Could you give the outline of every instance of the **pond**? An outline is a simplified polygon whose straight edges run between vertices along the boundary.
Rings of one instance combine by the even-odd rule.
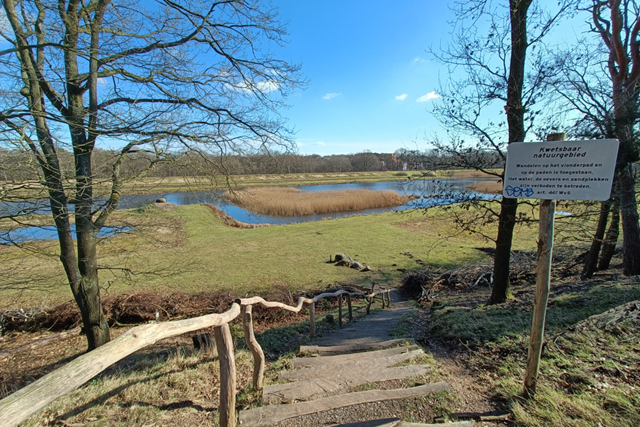
[[[38,227],[24,227],[11,230],[0,231],[0,244],[22,243],[22,242],[34,240],[58,240],[57,229],[53,226],[40,226]],[[112,236],[117,234],[129,232],[134,228],[130,226],[124,226],[122,227],[103,227],[98,234],[99,238]],[[73,238],[76,239],[75,226],[73,223],[71,226]]]
[[[216,205],[224,212],[238,221],[251,224],[286,224],[300,222],[318,221],[324,219],[401,210],[431,206],[451,204],[463,193],[467,196],[485,199],[500,197],[467,191],[465,186],[478,181],[464,180],[414,180],[405,181],[358,183],[318,185],[296,187],[300,190],[314,192],[325,191],[329,192],[366,189],[375,191],[392,190],[401,194],[425,196],[411,201],[404,205],[391,208],[372,209],[328,214],[285,217],[258,215],[227,202],[221,196],[222,191],[208,192],[189,192],[161,193],[141,195],[122,195],[118,209],[130,209],[142,207],[154,202],[160,198],[165,198],[167,202],[179,205],[210,203]],[[0,243],[8,243],[7,238],[14,242],[29,240],[56,240],[57,236],[53,227],[26,227],[11,231],[10,236],[5,232],[0,234]],[[0,215],[13,214],[46,214],[50,212],[47,200],[34,200],[16,203],[0,203]],[[119,233],[127,230],[102,230],[106,233]],[[104,200],[97,199],[96,204],[103,203]]]

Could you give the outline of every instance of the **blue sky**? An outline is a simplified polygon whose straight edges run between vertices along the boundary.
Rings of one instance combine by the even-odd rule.
[[[439,125],[429,113],[431,104],[437,95],[438,79],[447,79],[446,69],[433,61],[425,50],[430,46],[436,48],[448,42],[452,15],[445,2],[418,0],[385,1],[375,0],[328,0],[318,1],[296,0],[274,0],[273,4],[279,8],[282,19],[289,21],[290,43],[280,55],[288,61],[303,63],[303,73],[311,80],[308,88],[295,94],[288,100],[292,107],[281,112],[295,130],[299,152],[305,154],[342,154],[370,150],[376,152],[392,152],[399,148],[424,148],[424,136],[438,130]]]
[[[454,18],[447,1],[415,0],[273,0],[283,19],[289,21],[290,43],[279,56],[289,61],[303,63],[303,72],[310,80],[309,87],[289,98],[290,109],[281,111],[290,126],[295,129],[299,152],[303,154],[345,154],[369,150],[375,152],[392,152],[400,148],[428,149],[425,139],[432,136],[445,137],[445,133],[430,112],[438,97],[438,86],[449,79],[446,67],[437,63],[427,51],[431,46],[436,52],[452,41],[451,24]],[[587,32],[583,15],[561,22],[545,40],[547,47],[565,47]],[[558,3],[554,0],[539,0],[550,11],[557,11]],[[495,105],[494,114],[503,114],[502,106]]]
[[[274,51],[275,56],[291,62],[303,64],[302,72],[311,82],[306,89],[297,91],[287,100],[291,107],[280,111],[294,131],[299,153],[324,155],[355,153],[367,150],[375,152],[392,152],[400,148],[421,149],[428,148],[424,138],[438,135],[444,138],[444,132],[430,112],[434,102],[438,102],[438,86],[449,79],[447,69],[435,61],[427,51],[431,47],[436,51],[447,46],[452,38],[450,23],[454,18],[447,1],[418,0],[272,0],[272,4],[279,9],[282,20],[289,22],[288,26],[290,43],[283,49]],[[562,32],[576,35],[571,25],[564,25]],[[553,0],[539,0],[543,3],[556,4]],[[497,114],[502,114],[502,106],[496,106]]]

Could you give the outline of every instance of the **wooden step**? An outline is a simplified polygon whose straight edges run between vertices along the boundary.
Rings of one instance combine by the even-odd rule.
[[[451,391],[451,387],[446,383],[440,382],[411,388],[388,390],[371,390],[328,397],[322,399],[286,405],[275,405],[259,407],[239,412],[239,420],[243,426],[262,426],[276,423],[289,418],[355,405],[380,401],[394,400],[422,396],[441,391]]]
[[[383,419],[365,421],[343,424],[334,424],[329,427],[397,427],[401,420],[398,418],[387,418]]]
[[[357,353],[352,353],[330,356],[326,356],[304,357],[292,359],[289,363],[295,368],[320,366],[330,364],[334,365],[354,361],[359,361],[367,359],[372,359],[383,358],[399,354],[418,349],[418,346],[414,345],[395,347],[388,349]]]
[[[414,357],[424,355],[423,351],[419,349],[382,358],[373,360],[366,359],[361,361],[357,360],[346,363],[333,365],[334,366],[327,365],[296,369],[288,371],[283,371],[278,374],[279,380],[295,381],[319,378],[340,378],[344,376],[348,377],[352,373],[386,368],[401,363]]]
[[[328,378],[315,378],[283,384],[264,386],[262,399],[265,404],[274,404],[289,403],[294,401],[305,401],[320,398],[330,394],[368,383],[405,379],[411,377],[422,377],[430,371],[430,367],[423,365],[413,365],[379,369],[370,369],[370,364],[368,369],[344,372],[339,375],[334,374]]]
[[[470,421],[466,421],[464,422],[438,423],[432,423],[424,424],[426,423],[421,423],[401,422],[393,427],[474,427],[474,423]]]
[[[402,421],[398,418],[390,418],[386,419],[374,420],[337,425],[333,425],[330,427],[474,427],[473,422],[463,422],[441,423],[434,424],[414,423],[406,422]]]
[[[337,354],[366,351],[378,349],[382,349],[399,346],[405,343],[416,343],[410,339],[395,339],[391,340],[371,343],[365,343],[348,345],[326,346],[300,346],[300,353],[321,354]]]

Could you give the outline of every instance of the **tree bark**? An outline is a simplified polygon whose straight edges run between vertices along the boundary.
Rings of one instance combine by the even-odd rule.
[[[616,164],[619,188],[619,201],[622,218],[624,255],[623,260],[623,275],[640,275],[640,232],[637,201],[635,195],[635,182],[631,164],[640,158],[640,148],[635,130],[638,114],[638,99],[640,92],[640,44],[637,40],[640,36],[640,17],[637,13],[637,8],[630,7],[633,2],[610,0],[606,2],[594,2],[592,11],[593,28],[600,35],[609,54],[607,65],[612,84],[612,98],[615,122],[615,132],[620,144]],[[608,8],[609,16],[605,12]]]
[[[620,187],[620,210],[622,218],[623,240],[623,247],[624,251],[623,258],[623,274],[627,276],[640,275],[640,234],[638,208],[635,191],[635,182],[631,164],[627,164],[619,173]]]
[[[29,45],[15,10],[14,1],[6,1],[5,11],[16,36],[18,46],[22,48],[19,54],[30,111],[33,117],[40,151],[34,141],[28,140],[29,147],[38,160],[45,178],[52,214],[57,230],[60,248],[60,258],[83,320],[83,329],[87,336],[89,351],[109,341],[109,329],[104,317],[100,299],[97,272],[96,238],[97,232],[92,222],[91,161],[90,151],[94,147],[87,145],[84,131],[82,91],[71,82],[77,82],[77,49],[65,49],[65,60],[68,83],[67,88],[70,107],[68,109],[54,103],[64,114],[69,123],[76,164],[76,210],[77,256],[74,246],[69,217],[68,198],[63,185],[63,173],[59,163],[53,138],[46,121],[47,114],[44,102],[46,90],[41,86],[42,62],[31,55]],[[65,21],[67,31],[64,41],[65,47],[76,46],[78,34],[77,21],[72,19],[74,13],[66,13],[66,17],[72,21]],[[42,10],[36,19],[39,23],[45,21],[45,14]],[[36,35],[41,40],[40,24],[35,23]]]
[[[598,270],[605,270],[609,268],[611,260],[615,252],[616,247],[619,235],[620,217],[620,211],[618,203],[614,200],[611,212],[611,220],[605,238],[601,252],[601,256],[598,265]]]
[[[527,12],[532,0],[510,0],[511,44],[510,64],[507,91],[507,102],[505,108],[509,132],[509,142],[523,142],[526,134],[524,127],[524,108],[522,104],[522,93],[526,60],[526,51],[528,46],[527,37]],[[512,297],[510,289],[509,273],[510,255],[518,205],[517,199],[502,198],[498,229],[498,235],[496,239],[496,251],[494,261],[494,280],[489,304],[496,304],[504,302]]]
[[[597,268],[598,257],[601,249],[607,225],[607,222],[611,205],[610,202],[602,202],[597,226],[595,234],[581,274],[581,277],[587,279],[592,277]]]
[[[496,251],[494,261],[492,294],[488,304],[500,304],[512,298],[509,275],[510,271],[510,259],[514,227],[515,227],[517,207],[518,205],[517,199],[502,198],[500,217],[498,228],[498,235],[496,241]]]

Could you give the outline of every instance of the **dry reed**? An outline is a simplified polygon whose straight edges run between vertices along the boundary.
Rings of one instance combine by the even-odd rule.
[[[263,187],[261,188],[253,188],[224,193],[223,197],[230,202],[243,207],[255,213],[276,216],[297,216],[332,213],[391,207],[406,204],[414,196],[401,195],[393,191],[352,190],[331,192],[309,192],[289,187]]]

